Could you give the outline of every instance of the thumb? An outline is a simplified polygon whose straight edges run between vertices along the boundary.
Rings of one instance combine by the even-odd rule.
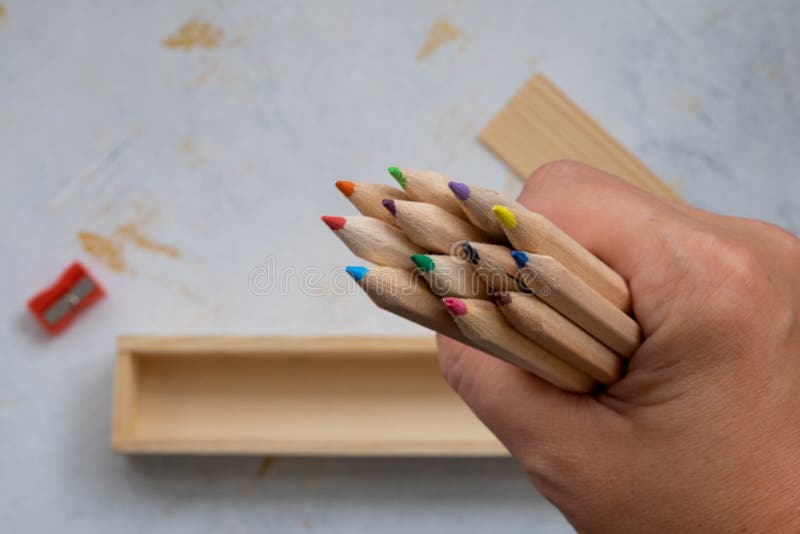
[[[612,175],[577,162],[565,160],[546,164],[535,171],[528,180],[518,200],[523,205],[547,218],[606,263],[626,280],[631,290],[634,314],[646,335],[652,333],[663,321],[674,302],[674,288],[688,267],[677,260],[674,246],[675,236],[686,235],[711,216],[688,206],[659,198],[633,186]]]

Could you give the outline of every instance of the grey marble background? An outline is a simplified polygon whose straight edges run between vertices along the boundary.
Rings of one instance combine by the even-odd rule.
[[[258,458],[127,458],[111,454],[108,441],[114,337],[120,333],[420,333],[418,327],[375,309],[362,294],[327,295],[325,280],[304,291],[295,277],[284,291],[256,296],[247,284],[251,272],[273,257],[279,269],[315,267],[326,275],[354,259],[317,219],[318,215],[353,213],[331,182],[341,178],[390,182],[384,167],[393,164],[436,168],[467,180],[515,193],[520,183],[475,141],[475,134],[533,72],[541,69],[692,203],[711,210],[766,219],[800,232],[800,100],[800,3],[788,1],[434,2],[261,2],[245,0],[142,2],[0,0],[6,11],[0,23],[0,218],[5,237],[0,241],[0,351],[4,368],[0,376],[0,523],[6,532],[565,532],[570,526],[535,492],[510,460],[380,459],[280,459],[260,478]],[[75,258],[85,261],[111,293],[58,339],[46,339],[26,314],[24,302]],[[79,231],[108,236],[127,221],[136,223],[148,236],[181,250],[177,259],[129,245],[123,250],[129,273],[114,273],[81,249]],[[183,51],[165,48],[160,42],[192,17],[211,21],[225,32],[221,47]],[[441,16],[460,31],[460,37],[421,61],[415,59],[433,22]]]

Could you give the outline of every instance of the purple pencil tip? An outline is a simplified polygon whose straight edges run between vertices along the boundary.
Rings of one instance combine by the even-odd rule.
[[[448,182],[449,187],[458,199],[464,202],[469,197],[470,193],[469,187],[465,184],[453,181]]]
[[[383,206],[393,215],[396,215],[396,210],[395,201],[392,199],[383,199],[382,202]]]
[[[497,291],[499,292],[495,292],[491,295],[491,299],[498,305],[506,305],[511,303],[512,298],[509,293],[505,292]]]

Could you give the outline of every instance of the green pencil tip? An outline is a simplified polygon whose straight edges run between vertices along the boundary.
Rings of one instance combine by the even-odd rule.
[[[399,168],[395,166],[390,166],[387,170],[404,190],[406,187],[406,179],[402,172]]]
[[[432,258],[424,254],[415,254],[411,256],[412,261],[424,272],[429,272],[435,269],[435,264]]]

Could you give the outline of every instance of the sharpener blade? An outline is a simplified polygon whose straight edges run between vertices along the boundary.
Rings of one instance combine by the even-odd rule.
[[[83,301],[83,299],[94,291],[96,287],[92,280],[87,277],[83,277],[65,294],[44,312],[43,316],[46,322],[51,325],[57,323],[73,309]]]

